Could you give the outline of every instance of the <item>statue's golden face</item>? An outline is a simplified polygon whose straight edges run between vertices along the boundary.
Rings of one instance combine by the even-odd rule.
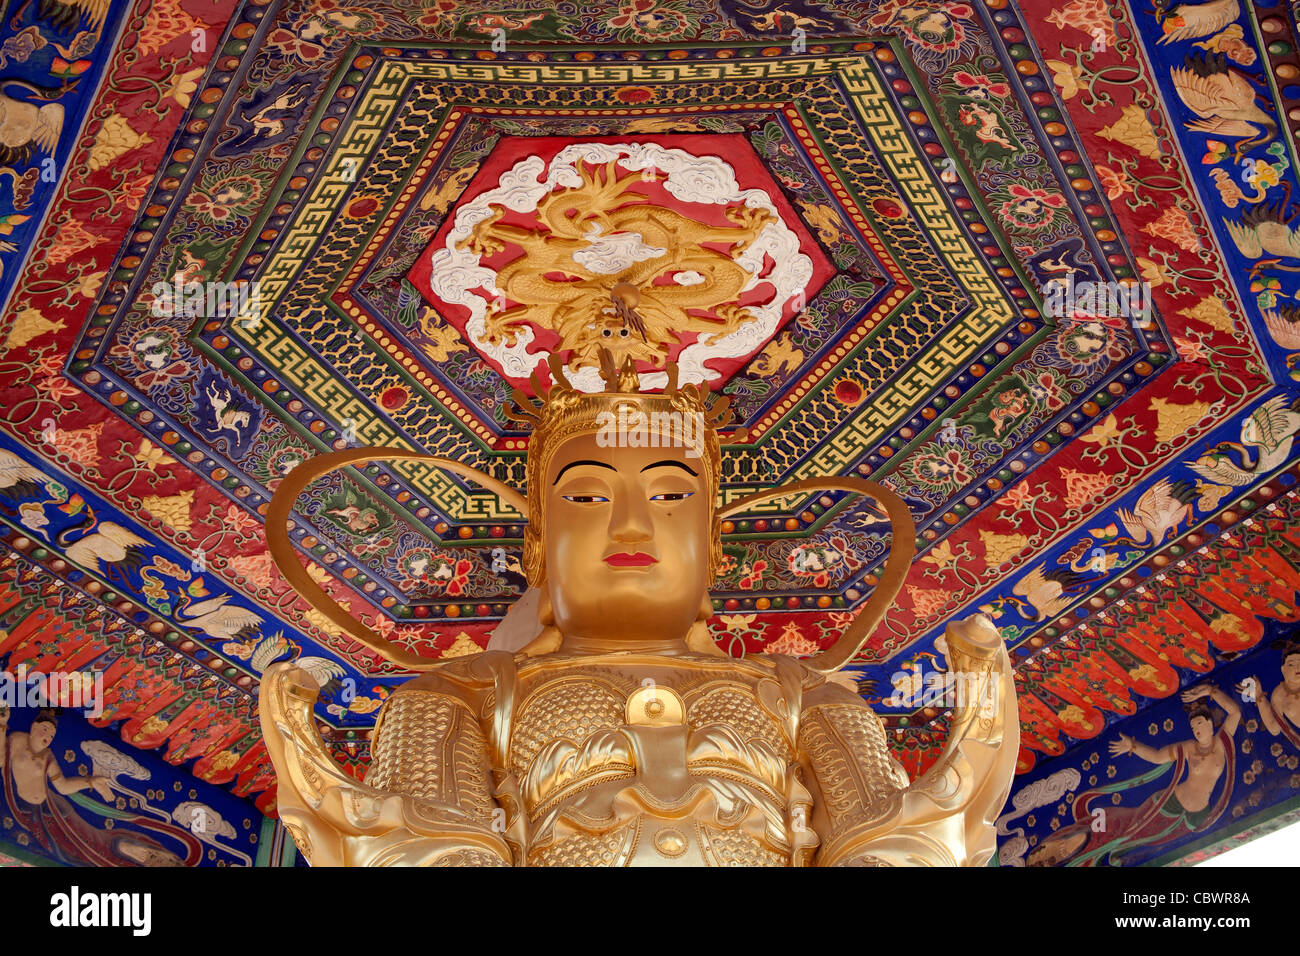
[[[712,505],[703,462],[683,447],[601,447],[594,433],[571,438],[554,452],[545,477],[544,518],[546,580],[558,628],[567,637],[610,640],[682,640],[699,613],[708,583]]]

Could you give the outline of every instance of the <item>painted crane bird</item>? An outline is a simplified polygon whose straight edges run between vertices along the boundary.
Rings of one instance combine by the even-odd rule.
[[[1260,205],[1245,211],[1239,223],[1223,220],[1235,245],[1242,255],[1255,261],[1248,273],[1254,279],[1264,267],[1291,272],[1300,271],[1300,263],[1293,265],[1282,264],[1281,259],[1300,259],[1300,233],[1293,225],[1300,207],[1293,207],[1288,211],[1290,188],[1289,183],[1283,185],[1286,191],[1283,199],[1277,203]],[[1273,258],[1260,258],[1267,255]]]
[[[55,537],[56,544],[63,548],[67,559],[91,572],[104,573],[107,578],[118,577],[124,585],[131,585],[131,575],[138,574],[144,563],[144,550],[150,542],[113,521],[99,521],[90,511],[80,523],[64,529]],[[70,537],[77,531],[89,532],[74,540]]]
[[[12,87],[24,89],[41,100],[52,101],[74,87],[76,80],[58,87],[40,86],[15,78],[0,79],[0,166],[11,167],[28,165],[37,152],[53,156],[62,132],[65,115],[64,105],[56,102],[46,102],[41,105],[7,95],[7,91]]]
[[[1239,138],[1233,154],[1238,162],[1251,147],[1264,143],[1277,134],[1276,120],[1257,104],[1264,97],[1248,75],[1227,66],[1226,56],[1219,54],[1186,56],[1184,67],[1171,69],[1170,75],[1180,99],[1199,119],[1185,123],[1188,129],[1217,136]]]
[[[34,497],[46,484],[51,479],[38,469],[28,464],[16,455],[4,449],[0,449],[0,500],[15,504],[20,501]]]
[[[1166,44],[1189,39],[1197,39],[1215,34],[1238,19],[1241,13],[1239,0],[1210,0],[1196,4],[1181,3],[1169,10],[1169,0],[1154,0],[1155,16],[1164,33],[1157,43]]]
[[[1181,479],[1173,482],[1163,479],[1141,494],[1132,511],[1121,508],[1117,512],[1119,520],[1128,532],[1127,537],[1118,537],[1118,529],[1115,522],[1090,532],[1112,544],[1123,544],[1141,546],[1156,546],[1162,544],[1169,534],[1177,531],[1180,524],[1193,516],[1192,502],[1199,496],[1199,491],[1189,482]]]
[[[1265,310],[1262,314],[1266,325],[1272,338],[1282,347],[1289,350],[1300,349],[1300,306],[1283,304],[1273,309]]]
[[[39,0],[38,7],[38,18],[48,23],[61,33],[67,33],[79,25],[84,18],[91,29],[97,33],[104,25],[112,0]],[[19,30],[23,14],[32,0],[25,0],[10,21],[10,29]]]
[[[213,639],[221,641],[236,641],[254,632],[262,623],[261,615],[249,609],[227,603],[233,598],[228,593],[196,602],[193,597],[206,597],[207,593],[200,579],[180,593],[181,603],[174,618],[183,625],[203,631]]]
[[[1249,484],[1257,475],[1266,474],[1284,463],[1289,456],[1296,432],[1300,430],[1300,398],[1289,405],[1285,396],[1276,396],[1263,404],[1241,422],[1240,442],[1220,442],[1193,461],[1185,462],[1192,470],[1208,480],[1235,487]]]
[[[1067,568],[1055,568],[1048,570],[1041,567],[1032,570],[1013,586],[1013,597],[1007,598],[1002,602],[1014,606],[1025,619],[1033,621],[1042,621],[1051,619],[1071,604],[1087,582],[1086,576]],[[1026,612],[1026,608],[1033,611],[1033,616]]]

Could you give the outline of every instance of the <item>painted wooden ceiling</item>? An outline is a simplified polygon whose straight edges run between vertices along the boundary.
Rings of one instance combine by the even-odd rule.
[[[765,8],[734,0],[631,0],[594,7],[568,3],[118,1],[10,5],[0,29],[0,484],[0,656],[8,669],[103,671],[105,713],[61,724],[54,751],[110,736],[168,786],[120,813],[168,812],[196,786],[245,831],[208,862],[248,863],[275,784],[255,721],[259,673],[273,661],[297,657],[326,683],[319,723],[341,762],[361,772],[374,713],[403,677],[298,599],[269,560],[262,517],[282,475],[307,456],[355,445],[398,445],[456,458],[521,487],[528,434],[504,415],[510,392],[553,349],[580,374],[596,343],[671,355],[733,401],[735,420],[724,450],[724,498],[820,474],[868,476],[900,492],[918,523],[918,559],[898,601],[853,668],[910,771],[927,766],[942,746],[945,710],[915,690],[944,670],[943,624],[982,609],[1002,628],[1017,668],[1022,720],[1021,774],[1002,828],[1004,864],[1175,861],[1276,824],[1300,791],[1300,736],[1288,717],[1265,722],[1260,704],[1282,680],[1300,581],[1296,432],[1300,430],[1300,233],[1295,222],[1300,89],[1294,14],[1284,4],[1044,2],[800,2]],[[458,478],[418,467],[373,465],[313,485],[299,503],[294,538],[316,580],[375,630],[427,655],[475,654],[522,591],[520,515]],[[836,494],[727,522],[711,631],[731,654],[811,653],[830,644],[871,591],[890,542],[880,515]],[[1192,739],[1187,710],[1211,686],[1239,703],[1213,715],[1232,752],[1205,809],[1169,810],[1184,758],[1154,764],[1109,748],[1123,734],[1156,747]],[[636,262],[649,338],[620,343],[615,323],[575,324],[555,296],[589,310],[605,277]],[[186,299],[189,282],[258,291],[255,313]],[[12,811],[0,840],[42,858],[62,858]],[[717,268],[746,292],[681,304]],[[627,230],[649,219],[678,246],[627,245]],[[1103,802],[1117,822],[1103,841],[1082,832]]]

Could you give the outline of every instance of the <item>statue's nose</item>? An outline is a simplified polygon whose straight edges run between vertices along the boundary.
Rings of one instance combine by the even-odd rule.
[[[637,543],[650,540],[652,536],[652,527],[647,503],[639,493],[616,495],[610,523],[610,536],[612,540],[622,543]]]

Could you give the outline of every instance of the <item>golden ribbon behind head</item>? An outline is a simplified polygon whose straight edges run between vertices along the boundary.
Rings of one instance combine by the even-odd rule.
[[[474,481],[528,518],[527,502],[518,491],[477,469],[454,460],[392,447],[378,447],[330,452],[299,464],[285,477],[273,495],[267,514],[266,533],[270,553],[277,568],[299,595],[341,629],[385,659],[414,671],[432,670],[444,661],[417,654],[389,641],[351,615],[314,581],[300,562],[287,532],[294,502],[312,481],[341,467],[372,461],[424,461]],[[765,501],[822,490],[849,491],[870,497],[883,504],[890,519],[892,534],[890,556],[870,599],[833,646],[802,662],[810,668],[826,675],[842,668],[857,655],[892,604],[903,583],[915,554],[915,525],[907,506],[895,492],[875,482],[847,477],[810,478],[738,499],[718,512],[717,518],[729,518]]]
[[[820,490],[850,491],[873,498],[884,506],[890,520],[892,535],[889,558],[870,599],[832,646],[801,662],[809,668],[823,674],[830,674],[844,667],[858,654],[893,603],[904,582],[915,555],[915,525],[908,507],[895,492],[876,482],[847,477],[826,477],[800,480],[769,491],[755,493],[733,502],[718,513],[718,518],[728,518],[765,501]]]
[[[474,481],[495,494],[527,519],[528,509],[523,496],[509,486],[474,468],[454,460],[393,447],[376,447],[363,449],[347,449],[322,455],[301,463],[286,476],[276,490],[267,513],[266,534],[272,559],[281,573],[300,596],[334,623],[361,643],[389,661],[417,671],[431,670],[444,662],[411,652],[386,639],[351,615],[315,582],[298,559],[288,534],[288,524],[293,506],[299,496],[314,479],[345,466],[372,461],[424,461]]]

